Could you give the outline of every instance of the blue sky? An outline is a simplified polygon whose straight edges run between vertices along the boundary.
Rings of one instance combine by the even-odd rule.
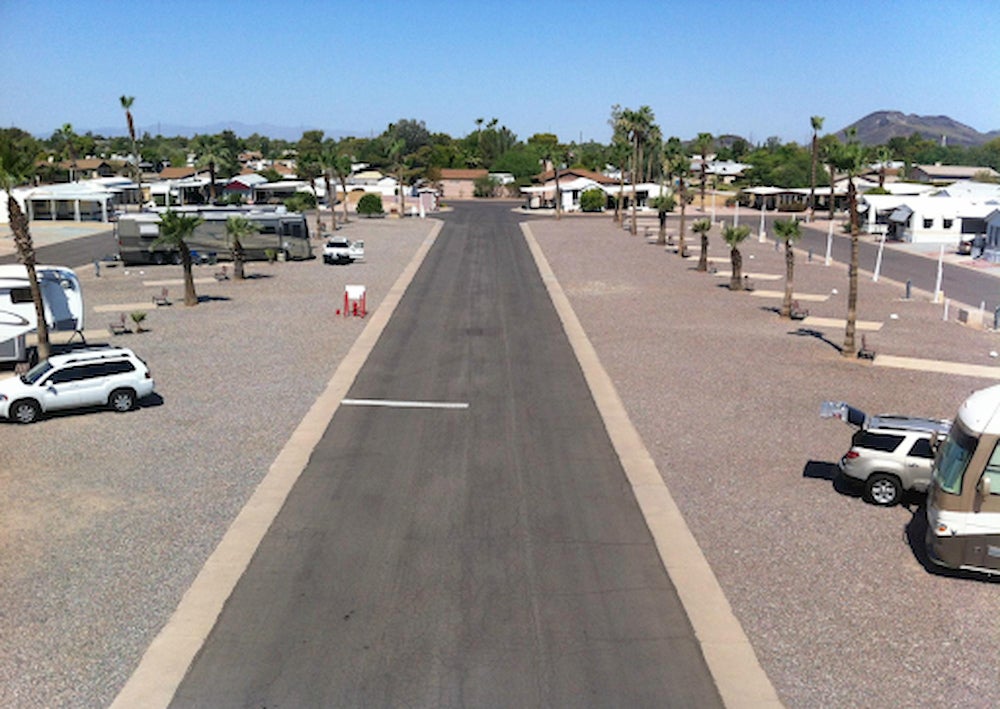
[[[68,122],[79,132],[125,125],[119,95],[135,96],[133,110],[138,126],[174,125],[199,126],[225,121],[372,135],[401,118],[424,120],[429,130],[462,137],[475,129],[475,118],[494,118],[524,139],[537,132],[554,132],[563,140],[610,140],[610,106],[651,106],[664,135],[688,139],[700,132],[739,134],[757,143],[776,135],[787,141],[808,141],[810,115],[825,116],[824,130],[835,131],[877,109],[949,116],[983,132],[1000,128],[1000,3],[995,0],[842,0],[565,2],[561,0],[461,2],[270,0],[216,1],[0,0],[0,127],[16,126],[44,136]]]

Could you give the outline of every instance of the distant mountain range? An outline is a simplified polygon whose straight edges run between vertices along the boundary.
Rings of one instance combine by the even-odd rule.
[[[865,145],[879,145],[887,143],[892,137],[908,137],[914,133],[919,133],[924,138],[938,142],[944,141],[947,145],[973,146],[982,144],[1000,136],[1000,130],[982,133],[964,124],[945,116],[921,116],[894,111],[876,111],[837,132],[837,136],[842,139],[850,128],[856,128],[858,141]]]

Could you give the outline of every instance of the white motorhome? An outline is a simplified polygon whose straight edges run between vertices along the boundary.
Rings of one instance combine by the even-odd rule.
[[[37,315],[31,295],[26,266],[19,264],[0,265],[0,361],[24,361],[27,357],[27,335],[37,330]],[[62,266],[37,265],[35,269],[42,295],[46,321],[50,331],[82,332],[84,325],[84,304],[79,280],[73,270]]]
[[[963,402],[947,437],[937,454],[928,498],[926,546],[929,557],[935,563],[949,568],[971,570],[1000,575],[1000,384],[974,393]]]

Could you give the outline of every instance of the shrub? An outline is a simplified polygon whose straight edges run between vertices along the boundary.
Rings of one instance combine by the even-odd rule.
[[[302,212],[316,207],[316,198],[311,192],[297,192],[285,199],[284,204],[289,211],[296,212]]]
[[[381,195],[373,193],[365,193],[360,199],[357,204],[357,214],[369,216],[384,213]]]
[[[653,198],[650,202],[650,206],[662,212],[671,212],[675,209],[676,201],[674,195],[663,195]]]
[[[583,212],[597,212],[602,211],[606,204],[606,196],[603,190],[592,188],[584,191],[580,196],[580,207]]]
[[[493,178],[487,175],[474,179],[474,197],[494,197],[499,186],[497,181]]]

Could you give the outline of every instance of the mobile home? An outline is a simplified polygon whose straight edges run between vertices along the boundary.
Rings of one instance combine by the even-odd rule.
[[[21,264],[0,265],[0,361],[24,361],[27,357],[27,335],[35,331],[38,323],[35,307],[31,294],[27,268]],[[84,305],[79,280],[72,269],[59,266],[37,265],[35,269],[44,307],[46,321],[50,331],[82,332],[84,325]]]

